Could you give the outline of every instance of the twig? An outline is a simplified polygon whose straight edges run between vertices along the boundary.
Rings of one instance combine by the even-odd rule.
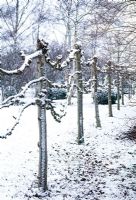
[[[10,129],[11,130],[7,130],[7,131],[4,135],[0,135],[1,140],[2,139],[6,139],[8,136],[12,135],[13,131],[18,124],[19,124],[20,120],[21,117],[25,109],[32,105],[35,105],[35,100],[33,101],[30,103],[29,103],[22,107],[22,109],[21,109],[19,114],[17,118],[16,119],[15,123],[14,124]]]
[[[33,59],[39,56],[40,55],[42,55],[42,50],[39,50],[29,55],[25,55],[24,52],[21,52],[21,56],[24,61],[22,65],[18,69],[12,70],[7,70],[0,68],[0,73],[7,75],[11,75],[18,74],[22,73],[25,69],[25,68],[29,67],[32,61],[32,59]]]

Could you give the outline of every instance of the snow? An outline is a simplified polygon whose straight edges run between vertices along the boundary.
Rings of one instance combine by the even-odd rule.
[[[77,145],[77,115],[76,98],[73,99],[73,104],[67,108],[67,115],[63,118],[61,123],[56,122],[47,110],[48,153],[48,190],[42,197],[38,197],[39,194],[37,188],[38,162],[39,151],[37,143],[39,138],[38,133],[37,106],[30,106],[24,113],[19,124],[14,131],[12,135],[5,139],[0,139],[0,200],[29,200],[34,200],[42,199],[51,200],[87,200],[136,200],[136,163],[135,159],[136,151],[136,146],[135,142],[121,137],[127,131],[135,124],[135,119],[136,113],[135,106],[136,98],[135,96],[131,102],[126,99],[126,104],[122,106],[120,111],[117,110],[117,104],[113,105],[113,117],[108,117],[108,105],[100,105],[100,116],[102,128],[95,128],[94,106],[91,100],[91,94],[84,94],[84,124],[85,144],[81,145]],[[8,128],[9,128],[14,121],[13,115],[16,116],[21,108],[21,106],[14,106],[0,110],[0,122],[1,120],[0,134]],[[57,107],[62,101],[56,101]]]

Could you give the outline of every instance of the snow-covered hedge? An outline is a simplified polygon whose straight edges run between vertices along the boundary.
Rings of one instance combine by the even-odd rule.
[[[50,88],[48,91],[48,98],[54,100],[65,99],[67,97],[67,93],[66,89],[62,88]]]
[[[108,104],[108,91],[103,89],[104,90],[100,90],[100,88],[97,93],[97,98],[98,104],[104,104],[102,105],[107,104]],[[117,99],[117,94],[114,90],[113,92],[112,90],[111,97],[112,104],[115,104]]]

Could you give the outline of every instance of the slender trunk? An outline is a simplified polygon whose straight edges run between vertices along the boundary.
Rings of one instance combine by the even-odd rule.
[[[117,110],[120,110],[120,81],[119,72],[117,70]]]
[[[3,86],[0,87],[1,89],[1,103],[4,99],[4,90]]]
[[[71,49],[71,33],[70,20],[70,12],[68,12],[68,17],[67,28],[66,39],[66,43],[69,49]]]
[[[38,115],[39,125],[40,134],[39,137],[39,187],[43,192],[47,190],[47,136],[46,119],[46,111],[45,104],[39,106],[38,111],[39,117]]]
[[[101,125],[99,113],[99,108],[97,96],[97,90],[98,84],[97,69],[97,59],[95,56],[93,59],[93,75],[94,79],[93,77],[94,85],[94,97],[95,111],[96,125],[96,127],[101,127]]]
[[[67,104],[70,105],[72,104],[72,98],[74,91],[74,79],[68,89],[68,93]]]
[[[42,98],[38,104],[38,112],[39,130],[39,187],[43,192],[47,190],[47,133],[46,116],[46,96],[44,93],[44,97],[40,97]],[[39,56],[38,61],[38,77],[45,76],[45,65],[44,56]],[[42,83],[39,84],[39,88],[38,89],[40,93],[46,88],[46,84],[42,82]]]
[[[67,101],[68,105],[71,105],[72,103],[72,97],[74,93],[75,77],[73,77],[73,79],[72,79],[70,84],[69,82],[68,93],[68,100]],[[73,64],[71,64],[72,66],[71,65],[72,69],[72,73],[74,73],[76,70],[76,62],[77,61],[73,60]]]
[[[107,64],[108,68],[107,70],[108,76],[108,107],[109,109],[108,108],[109,112],[109,117],[113,117],[112,109],[112,105],[111,92],[111,63],[110,60]]]
[[[133,81],[131,81],[131,98],[134,94],[133,89]]]
[[[123,75],[121,78],[121,95],[122,105],[124,105],[124,93],[123,80]]]
[[[119,71],[118,70],[120,70],[118,65],[117,68],[117,110],[120,110],[120,82]],[[120,43],[118,40],[117,44],[118,42],[118,46],[117,57],[117,62],[119,66],[120,57]]]
[[[18,46],[17,41],[18,28],[19,24],[19,0],[16,0],[16,8],[15,15],[16,19],[15,20],[14,33],[13,38],[14,36],[13,40],[14,38],[14,50],[16,54],[17,52],[17,44]]]
[[[43,12],[44,8],[45,0],[41,0],[43,1],[39,2],[40,6],[39,15],[38,14],[37,25],[37,39],[40,38],[40,34],[41,22],[40,16]]]
[[[129,83],[129,89],[128,98],[130,101],[131,97],[131,83]]]
[[[82,77],[81,61],[81,51],[79,46],[77,45],[75,45],[75,47],[77,50],[76,55],[75,53],[76,64],[77,72],[78,70],[77,77],[77,107],[78,123],[78,144],[84,143],[84,137],[83,122],[83,92]]]

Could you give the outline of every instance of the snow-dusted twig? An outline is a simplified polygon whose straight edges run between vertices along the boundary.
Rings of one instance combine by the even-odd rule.
[[[46,62],[52,67],[58,70],[61,70],[69,65],[72,60],[74,59],[75,55],[75,53],[79,50],[77,49],[72,49],[69,53],[69,54],[66,60],[62,62],[62,55],[58,55],[56,58],[56,61],[51,61],[49,57],[46,55],[45,58]]]
[[[21,117],[25,109],[29,107],[30,106],[35,104],[35,100],[33,100],[33,101],[27,104],[22,107],[17,118],[15,118],[15,122],[12,127],[8,130],[7,130],[5,134],[1,135],[0,136],[1,139],[5,139],[9,136],[12,135],[13,132],[16,126],[19,124],[20,120]]]
[[[24,86],[20,93],[17,94],[9,97],[2,102],[0,106],[0,110],[1,109],[5,107],[9,107],[10,105],[14,105],[16,103],[20,103],[22,98],[24,98],[26,92],[31,85],[41,82],[45,81],[50,87],[57,88],[66,88],[66,85],[53,83],[48,79],[44,77],[40,77],[40,78],[32,80]]]
[[[69,75],[68,82],[68,84],[71,84],[72,81],[76,75],[81,73],[81,71],[75,71],[73,74]]]
[[[87,80],[89,81],[84,81],[83,84],[83,88],[86,94],[87,93],[92,92],[92,89],[90,87],[90,83],[94,81],[91,79]]]
[[[73,74],[69,75],[68,84],[69,87],[70,85],[69,90],[74,86],[81,92],[84,93],[84,90],[86,94],[87,93],[91,91],[86,88],[89,87],[90,83],[92,80],[93,79],[89,79],[87,82],[83,82],[83,89],[79,88],[77,85],[77,84],[72,83],[73,80],[76,75],[81,73],[83,73],[79,71],[75,71]]]
[[[0,68],[0,73],[7,75],[19,74],[23,72],[27,67],[29,67],[32,61],[32,59],[33,59],[41,55],[42,55],[42,50],[39,50],[29,55],[25,55],[24,52],[21,52],[21,56],[24,61],[22,65],[18,68],[14,70],[6,70],[2,68]]]
[[[0,109],[4,108],[5,107],[9,107],[10,105],[14,105],[16,103],[21,103],[21,99],[24,98],[25,94],[25,93],[31,85],[42,81],[46,81],[50,86],[51,84],[51,80],[50,82],[47,78],[43,77],[40,77],[40,78],[32,80],[24,86],[24,87],[21,92],[16,95],[11,96],[4,100],[1,104]]]
[[[55,106],[50,102],[52,101],[46,101],[47,105],[46,109],[47,107],[47,110],[50,110],[53,117],[56,121],[60,123],[62,118],[66,115],[66,111],[63,109],[64,110],[60,110],[61,112],[61,114],[55,111]],[[62,107],[64,108],[64,106]]]
[[[68,57],[65,61],[62,62],[62,56],[61,55],[56,57],[56,61],[51,61],[49,57],[46,58],[46,62],[53,68],[57,70],[61,70],[66,67],[69,66],[69,65],[71,61],[72,60]]]

